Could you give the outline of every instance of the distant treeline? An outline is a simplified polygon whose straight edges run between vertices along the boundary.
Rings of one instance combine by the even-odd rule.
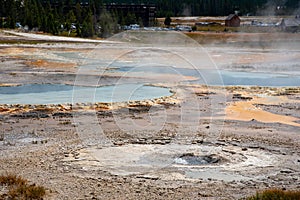
[[[94,35],[107,36],[119,30],[118,25],[127,25],[131,23],[139,23],[142,21],[132,13],[127,13],[107,12],[103,7],[104,4],[109,4],[113,3],[118,4],[152,4],[156,6],[156,17],[177,16],[218,16],[227,15],[236,11],[241,15],[251,14],[254,15],[258,14],[262,15],[291,14],[295,13],[300,5],[299,0],[136,0],[47,0],[0,0],[0,27],[15,28],[18,21],[23,25],[27,25],[29,29],[36,27],[38,30],[48,32],[54,34],[58,34],[63,31],[72,31],[76,30],[76,35],[82,37],[90,37]]]
[[[300,4],[300,0],[136,0],[103,0],[104,3],[136,3],[155,4],[157,7],[157,17],[164,17],[168,15],[173,16],[221,16],[228,15],[236,11],[238,11],[240,15],[245,15],[249,14],[256,15],[275,15],[292,14],[299,8]]]
[[[109,13],[102,9],[104,3],[100,0],[79,1],[69,0],[0,0],[0,28],[15,28],[18,23],[29,29],[35,28],[40,31],[51,33],[55,35],[68,31],[70,33],[75,31],[78,37],[91,37],[95,35],[103,36],[107,36],[113,33],[117,28],[118,21],[117,20],[118,17],[113,15],[116,13]]]

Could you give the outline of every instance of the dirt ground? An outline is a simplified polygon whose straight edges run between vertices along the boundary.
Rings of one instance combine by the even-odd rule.
[[[89,62],[98,47],[101,59],[105,61],[113,54],[122,55],[119,60],[123,62],[132,62],[156,53],[143,49],[132,53],[114,42],[105,44],[107,48],[103,50],[91,42],[58,42],[40,41],[36,44],[28,44],[29,39],[20,35],[14,36],[0,33],[1,40],[28,41],[23,43],[0,44],[0,86],[47,83],[52,84],[97,83],[101,85],[142,82],[170,88],[173,92],[172,96],[149,100],[123,103],[103,104],[21,105],[1,104],[0,109],[0,174],[13,173],[20,175],[31,182],[48,188],[45,199],[239,199],[244,198],[266,188],[275,188],[293,190],[300,190],[300,87],[221,86],[211,86],[187,82],[195,79],[193,75],[149,73],[145,75],[139,71],[123,72],[110,68],[101,75],[101,81],[95,71],[82,72],[79,66],[81,62]],[[220,68],[227,70],[240,70],[252,72],[274,72],[299,75],[300,50],[295,45],[289,49],[280,43],[263,46],[233,46],[229,38],[225,43],[208,44],[203,46]],[[0,186],[0,199],[4,198],[5,188]],[[238,42],[244,41],[246,37],[243,34]],[[176,58],[169,57],[165,60],[173,59],[177,62]],[[82,54],[85,60],[79,60]],[[59,57],[63,53],[65,58]]]

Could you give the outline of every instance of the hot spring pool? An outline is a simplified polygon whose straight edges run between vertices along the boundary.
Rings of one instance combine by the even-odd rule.
[[[110,86],[94,87],[88,87],[67,85],[53,84],[26,84],[26,85],[6,87],[0,87],[0,104],[52,104],[75,103],[83,103],[106,102],[122,102],[144,100],[149,99],[153,99],[173,95],[168,88],[159,87],[140,84],[126,84]]]
[[[126,66],[124,62],[123,67],[118,68],[118,65],[115,71],[126,72],[144,72],[144,74],[150,73],[165,74],[173,74],[187,76],[191,76],[199,79],[191,82],[203,85],[213,85],[220,86],[218,85],[231,86],[251,86],[274,87],[300,87],[300,74],[294,73],[296,74],[291,73],[285,74],[280,73],[264,72],[257,72],[235,71],[226,70],[210,69],[192,69],[178,68],[167,66],[154,66],[156,67],[142,66],[136,67]]]

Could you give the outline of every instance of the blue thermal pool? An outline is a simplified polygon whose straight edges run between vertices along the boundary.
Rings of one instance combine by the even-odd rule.
[[[25,85],[6,87],[0,87],[0,104],[52,104],[75,103],[84,103],[107,102],[122,102],[144,100],[149,99],[153,99],[173,95],[168,88],[159,87],[151,86],[140,84],[126,84],[109,86],[97,87],[88,87],[67,85],[55,84],[27,84]]]
[[[134,67],[128,66],[122,67],[115,69],[121,72],[144,72],[144,74],[152,73],[159,74],[176,74],[182,76],[191,76],[199,79],[195,83],[199,84],[210,85],[240,86],[260,86],[271,87],[300,86],[300,74],[290,74],[258,72],[231,71],[229,70],[207,69],[192,69],[176,68],[168,66],[154,66],[156,67],[142,66]]]

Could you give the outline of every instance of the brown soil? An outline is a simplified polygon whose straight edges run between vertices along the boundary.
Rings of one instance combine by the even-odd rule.
[[[76,65],[72,63],[65,63],[53,62],[42,60],[37,60],[33,61],[30,61],[26,62],[27,65],[36,67],[49,68],[53,69],[70,68],[74,68]]]

